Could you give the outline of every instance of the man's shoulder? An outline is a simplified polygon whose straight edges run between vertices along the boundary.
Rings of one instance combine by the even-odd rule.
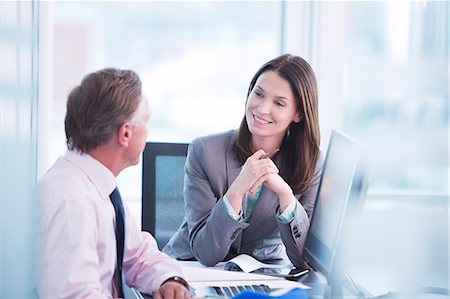
[[[81,194],[86,184],[86,177],[82,170],[69,162],[62,157],[60,157],[40,179],[37,184],[38,188],[38,192],[41,197],[45,194],[44,198],[51,196],[63,197],[64,194],[76,193]]]
[[[39,183],[45,183],[49,181],[65,180],[80,172],[80,168],[74,164],[70,162],[63,156],[60,156],[54,163],[46,172],[39,181]]]

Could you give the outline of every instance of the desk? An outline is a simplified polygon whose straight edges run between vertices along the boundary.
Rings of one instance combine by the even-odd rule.
[[[211,286],[230,286],[259,285],[263,284],[275,289],[284,288],[299,288],[308,289],[309,287],[301,283],[287,280],[283,278],[276,277],[265,275],[240,272],[228,271],[223,270],[224,263],[219,263],[213,267],[207,267],[196,261],[181,261],[182,266],[185,274],[185,278],[194,289],[199,289]],[[147,295],[140,296],[136,290],[131,290],[125,293],[127,298],[146,299],[152,297]]]
[[[220,287],[225,286],[265,285],[273,289],[284,289],[301,288],[305,290],[310,299],[324,299],[326,291],[326,278],[319,273],[312,271],[297,281],[291,281],[283,278],[266,275],[222,270],[225,262],[218,263],[215,267],[207,267],[196,261],[180,261],[185,274],[185,278],[194,289],[199,289],[214,286]],[[140,294],[137,290],[131,289],[126,291],[126,299],[152,299],[152,296]],[[344,287],[343,290],[342,299],[354,299],[358,297],[350,293]],[[363,289],[361,289],[367,298],[371,298],[371,295]]]

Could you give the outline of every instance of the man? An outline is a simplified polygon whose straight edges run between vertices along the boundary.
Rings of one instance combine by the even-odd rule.
[[[150,117],[148,102],[142,95],[141,82],[137,74],[130,70],[106,69],[85,76],[80,85],[73,89],[68,98],[65,125],[67,150],[64,156],[59,158],[39,182],[41,250],[40,256],[38,292],[40,298],[123,298],[123,282],[143,292],[153,294],[153,298],[190,298],[189,291],[179,264],[158,250],[155,239],[148,233],[139,231],[127,208],[122,207],[115,177],[128,166],[137,164],[145,145],[147,134],[146,125]]]

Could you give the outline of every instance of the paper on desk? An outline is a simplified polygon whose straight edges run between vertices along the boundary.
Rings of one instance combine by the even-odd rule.
[[[187,274],[186,277],[187,281],[195,288],[213,286],[245,285],[254,284],[264,284],[272,288],[279,288],[300,287],[305,289],[310,288],[299,282],[285,280],[282,278],[258,274],[223,270],[215,268],[199,267],[193,264],[182,262],[183,271]]]
[[[229,260],[226,264],[226,265],[232,263],[233,263],[239,266],[242,271],[248,273],[261,268],[292,268],[291,264],[271,264],[263,263],[259,261],[251,256],[246,254],[241,254]]]
[[[264,275],[258,274],[248,273],[233,271],[228,271],[221,269],[216,268],[198,267],[194,267],[187,265],[183,263],[183,269],[186,274],[188,282],[209,281],[207,282],[216,281],[221,281],[250,280],[281,280],[282,278]]]

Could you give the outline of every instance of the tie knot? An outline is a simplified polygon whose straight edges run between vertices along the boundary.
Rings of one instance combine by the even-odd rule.
[[[116,187],[110,195],[110,198],[114,205],[115,206],[122,206],[122,200],[120,194],[120,193],[117,187]]]

